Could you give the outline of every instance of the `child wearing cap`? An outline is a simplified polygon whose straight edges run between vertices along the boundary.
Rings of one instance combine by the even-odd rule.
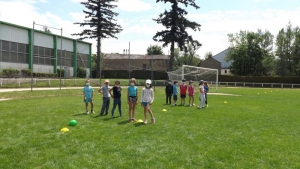
[[[91,107],[91,113],[92,113],[95,114],[93,110],[93,94],[94,90],[92,86],[90,86],[90,82],[88,79],[85,81],[86,83],[83,89],[84,100],[85,104],[86,112],[87,114],[91,114],[90,113],[88,110],[88,103],[90,103]]]
[[[194,106],[194,90],[193,81],[191,80],[190,79],[189,84],[187,90],[188,90],[189,100],[189,106]]]
[[[103,87],[99,87],[101,88],[97,91],[101,94],[103,94],[103,102],[102,107],[100,112],[100,116],[107,115],[108,113],[110,102],[110,95],[109,91],[111,88],[109,85],[109,81],[107,78],[104,83],[105,85]],[[105,115],[104,113],[105,111]]]
[[[147,118],[147,110],[150,115],[151,117],[151,123],[154,124],[155,122],[155,117],[154,119],[152,111],[150,107],[152,104],[154,100],[154,92],[152,88],[151,80],[147,79],[149,80],[146,80],[146,83],[145,88],[143,88],[141,96],[141,106],[144,107],[144,124],[146,124],[148,123]]]
[[[122,88],[120,86],[120,81],[116,80],[115,83],[114,87],[112,87],[109,91],[110,94],[114,101],[113,103],[112,114],[112,118],[114,118],[114,112],[117,105],[118,105],[119,113],[120,116],[122,116],[121,103],[121,92]],[[110,92],[113,91],[113,94]]]
[[[130,86],[128,86],[127,91],[127,99],[129,106],[129,113],[128,111],[129,117],[129,122],[134,122],[135,108],[138,103],[138,87],[135,86],[136,82],[136,80],[137,79],[133,78],[131,79],[130,80]]]

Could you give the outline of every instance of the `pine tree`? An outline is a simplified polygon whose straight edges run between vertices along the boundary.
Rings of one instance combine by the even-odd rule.
[[[196,5],[195,0],[156,0],[156,3],[161,2],[167,3],[167,2],[172,4],[171,9],[168,11],[165,10],[165,12],[160,14],[158,19],[152,19],[161,25],[165,26],[166,30],[161,31],[156,33],[156,34],[153,38],[154,41],[163,42],[163,47],[167,46],[167,45],[171,44],[170,49],[171,54],[170,61],[169,70],[172,70],[173,68],[175,42],[182,52],[183,49],[187,50],[185,46],[186,42],[192,44],[195,49],[201,45],[197,40],[193,40],[192,36],[191,36],[187,33],[186,28],[190,28],[195,31],[200,31],[200,29],[201,25],[195,22],[190,21],[185,17],[188,13],[187,11],[179,7],[179,4],[185,5],[186,7],[189,5],[196,8],[197,9],[201,8],[200,7]]]
[[[80,36],[80,40],[86,39],[88,38],[93,39],[97,39],[97,50],[96,73],[96,77],[100,77],[101,71],[100,67],[101,47],[101,39],[110,38],[118,38],[114,35],[118,33],[119,33],[123,30],[120,25],[116,24],[116,20],[114,18],[119,15],[111,10],[118,6],[111,3],[117,1],[115,0],[88,0],[85,2],[81,2],[86,8],[88,10],[84,10],[82,11],[86,14],[85,17],[88,20],[84,20],[84,22],[78,23],[80,22],[73,23],[81,26],[82,27],[87,26],[91,27],[89,29],[85,29],[80,33],[76,33],[71,35]]]

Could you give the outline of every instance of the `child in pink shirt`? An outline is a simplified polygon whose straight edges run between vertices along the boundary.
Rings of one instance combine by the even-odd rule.
[[[189,84],[187,88],[189,97],[189,106],[194,106],[194,90],[193,81],[191,80],[190,79]]]

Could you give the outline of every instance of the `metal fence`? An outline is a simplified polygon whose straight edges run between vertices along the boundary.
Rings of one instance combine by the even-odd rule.
[[[34,78],[32,82],[34,88],[35,87],[58,87],[62,86],[63,87],[84,86],[85,84],[85,79],[76,78],[70,79],[52,79]],[[300,84],[275,83],[263,83],[241,82],[218,82],[218,86],[221,87],[244,87],[267,88],[300,88]],[[31,78],[0,78],[0,88],[27,88],[31,87]],[[93,86],[102,86],[104,82],[104,80],[100,81],[99,79],[90,79],[90,84]],[[166,86],[168,82],[164,80],[155,80],[152,82],[153,86]],[[122,86],[127,86],[130,82],[126,79],[122,79],[118,81],[120,81]],[[145,80],[143,80],[137,79],[136,84],[138,86],[144,86],[145,84]],[[215,81],[214,81],[207,82],[209,83],[211,88],[212,87],[216,85]],[[113,85],[116,79],[110,79],[110,84]],[[199,84],[195,82],[194,81],[194,85],[196,86]]]

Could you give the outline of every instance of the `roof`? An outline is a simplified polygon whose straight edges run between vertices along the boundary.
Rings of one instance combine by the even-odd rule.
[[[6,22],[0,20],[0,24],[2,24],[10,26],[19,28],[28,30],[32,30],[34,29],[32,28],[26,27],[19,25],[14,24]],[[76,40],[78,42],[79,42],[92,45],[92,43],[84,41],[77,39],[70,38],[70,37],[63,36],[62,35],[63,39]],[[41,30],[35,29],[34,30],[36,32],[40,32],[38,33],[46,34],[54,36],[60,37],[60,35],[57,35],[50,32],[46,32]]]
[[[170,55],[144,55],[134,54],[130,54],[130,59],[154,59],[169,60]],[[104,59],[129,59],[129,55],[127,54],[106,54],[104,57]]]
[[[229,68],[230,64],[231,66],[232,61],[230,61],[228,62],[224,60],[224,59],[228,53],[230,49],[231,48],[227,48],[227,49],[219,53],[212,57],[214,58],[214,59],[220,62],[221,62],[221,68],[224,69]]]

